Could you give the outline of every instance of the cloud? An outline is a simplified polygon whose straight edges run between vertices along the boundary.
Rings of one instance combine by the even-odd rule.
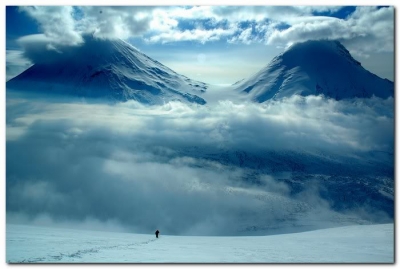
[[[23,51],[15,50],[6,50],[6,81],[7,81],[23,72],[24,71],[32,65],[31,61],[30,61],[23,56]]]
[[[36,48],[43,47],[47,48],[47,53],[59,52],[60,48],[65,49],[66,46],[77,46],[83,44],[85,35],[91,35],[98,38],[106,38],[113,39],[117,38],[126,39],[140,35],[149,30],[153,7],[118,7],[84,6],[80,7],[64,6],[23,6],[19,9],[38,22],[39,26],[43,33],[20,38],[23,48],[27,47],[26,43],[36,43],[30,47],[31,50],[34,45]],[[41,51],[46,52],[46,50]]]
[[[166,11],[159,8],[152,22],[152,33],[147,36],[147,40],[151,42],[167,42],[189,40],[196,40],[203,42],[226,39],[237,43],[242,42],[246,44],[263,41],[268,44],[286,47],[290,44],[311,39],[337,39],[348,45],[350,49],[361,53],[378,51],[393,51],[393,35],[394,13],[392,7],[385,8],[369,7],[357,7],[356,11],[343,20],[327,15],[315,15],[323,12],[328,14],[336,12],[344,7],[331,6],[327,7],[319,6],[293,6],[289,7],[273,6],[202,6],[198,7],[172,7]],[[178,23],[183,19],[196,21],[198,26],[194,29],[186,30],[177,28]],[[248,34],[249,29],[239,27],[240,23],[253,22],[256,32],[251,39]],[[215,26],[211,29],[203,30],[203,21],[212,21]],[[219,22],[224,22],[229,26],[222,31],[215,31]],[[210,33],[200,35],[195,32],[200,31]],[[360,46],[361,42],[368,43],[368,46]],[[259,35],[264,35],[264,40],[259,39]],[[160,21],[169,22],[161,25]],[[281,25],[287,26],[281,29]],[[188,38],[190,33],[192,37]]]
[[[165,234],[192,234],[225,235],[242,234],[255,230],[262,234],[278,232],[295,225],[308,229],[317,227],[319,221],[341,226],[336,219],[366,221],[354,215],[348,216],[332,210],[331,205],[335,205],[340,197],[320,197],[324,182],[344,182],[347,175],[366,184],[371,176],[378,187],[392,177],[393,167],[389,161],[393,153],[393,100],[371,99],[354,102],[327,100],[321,97],[297,97],[267,104],[236,104],[229,101],[222,102],[215,106],[198,107],[172,103],[157,107],[148,107],[132,101],[114,105],[47,99],[26,99],[9,93],[7,97],[6,198],[7,215],[13,216],[12,221],[44,223],[65,225],[71,223],[84,228],[94,222],[98,228],[115,227],[126,231],[147,233],[159,229]],[[354,204],[348,204],[348,209],[372,206],[366,215],[374,216],[373,212],[387,212],[371,195],[367,200],[364,193],[354,194]],[[330,186],[330,191],[343,192],[351,182]],[[378,190],[367,189],[374,193]]]
[[[263,6],[259,7],[228,7],[216,6],[209,7],[173,8],[167,12],[159,11],[164,21],[173,20],[173,24],[159,32],[155,30],[153,34],[149,35],[146,40],[153,42],[168,42],[188,40],[197,40],[203,43],[216,40],[226,40],[233,43],[242,43],[247,44],[263,42],[269,45],[284,47],[294,43],[314,39],[324,39],[339,40],[354,53],[358,55],[367,55],[378,51],[382,52],[393,51],[394,37],[393,33],[394,17],[393,7],[382,8],[372,7],[357,7],[355,12],[343,19],[328,16],[314,15],[322,12],[331,13],[338,11],[343,7],[314,7],[310,6],[286,7]],[[178,30],[176,24],[180,19],[190,19],[199,21],[198,28],[188,30]],[[212,29],[202,30],[202,22],[206,20],[213,21],[216,26]],[[250,28],[239,27],[240,23],[253,23],[252,35],[250,35]],[[218,29],[218,22],[225,22],[229,27],[222,29]]]
[[[62,7],[21,7],[21,9],[38,22],[49,44],[56,48],[60,45],[76,45],[84,41],[81,36],[89,33],[101,38],[119,38],[126,39],[138,37],[153,43],[160,43],[190,41],[198,41],[202,43],[220,40],[248,44],[261,42],[271,45],[283,47],[293,43],[313,39],[338,39],[352,51],[364,56],[377,51],[393,51],[394,7],[379,8],[375,7],[357,7],[355,11],[345,18],[340,19],[326,15],[314,15],[318,14],[332,14],[343,8],[334,6],[198,6],[182,7],[178,6],[160,7],[145,6],[107,7],[98,6]],[[253,23],[253,35],[249,34],[249,28],[240,25]],[[182,27],[182,23],[190,21],[191,29]]]
[[[47,40],[57,45],[77,45],[83,42],[82,35],[88,34],[92,34],[100,38],[120,38],[125,39],[139,35],[149,30],[152,12],[156,7],[126,6],[128,7],[116,6],[82,6],[78,7],[66,6],[23,6],[19,9],[32,18],[37,21]]]
[[[21,224],[23,225],[29,223],[30,225],[47,226],[55,226],[61,228],[74,229],[95,231],[94,230],[102,231],[119,232],[130,232],[116,220],[109,220],[101,222],[97,219],[92,218],[88,217],[83,221],[71,220],[59,221],[55,221],[50,215],[45,213],[36,215],[33,219],[25,214],[21,213],[10,212],[5,214],[8,222],[16,224]]]
[[[21,6],[20,10],[24,12],[37,21],[41,29],[46,37],[52,42],[57,44],[68,45],[75,45],[79,44],[83,42],[81,35],[78,33],[75,25],[76,23],[72,16],[72,14],[74,11],[72,6],[42,6],[38,7],[32,6]]]
[[[144,40],[151,42],[161,42],[161,43],[185,41],[198,41],[201,43],[220,40],[222,37],[231,35],[237,30],[233,28],[231,29],[227,29],[215,28],[217,29],[208,30],[196,29],[192,30],[178,31],[172,31],[154,36]]]
[[[54,43],[52,39],[43,34],[35,34],[33,35],[23,36],[17,40],[18,44],[23,48],[23,56],[28,59],[33,63],[47,63],[52,62],[61,58],[68,56],[71,51],[73,51],[74,47],[82,44],[77,44],[73,46],[66,44]]]
[[[252,43],[251,37],[252,35],[252,28],[247,28],[241,32],[239,36],[234,37],[231,39],[227,41],[233,43],[237,42],[240,42],[245,44],[249,44]]]
[[[291,23],[289,28],[281,30],[275,29],[266,36],[267,44],[286,45],[290,43],[300,42],[308,40],[321,39],[328,39],[339,40],[351,51],[360,54],[372,53],[378,51],[393,51],[394,39],[393,28],[394,30],[394,11],[392,7],[383,8],[371,7],[357,7],[355,12],[345,19],[340,19],[328,17],[315,16],[311,17],[301,17]]]
[[[348,31],[346,23],[344,20],[333,18],[325,18],[322,20],[319,18],[313,18],[312,21],[303,22],[299,22],[287,29],[281,30],[281,31],[276,29],[268,36],[267,43],[270,44],[278,44],[283,45],[291,43],[301,42],[309,40],[322,39],[338,39],[342,37],[347,37],[352,34]]]
[[[349,48],[362,53],[371,53],[374,51],[383,52],[387,51],[391,52],[394,51],[394,8],[390,7],[378,9],[374,7],[358,7],[354,13],[349,18],[350,23],[353,25],[354,31],[359,34],[343,41],[345,45],[349,46]]]
[[[139,36],[141,35],[150,29],[150,24],[154,7],[143,7],[139,6],[121,7],[116,6],[112,7],[92,6],[83,6],[78,8],[83,14],[83,18],[77,22],[79,28],[85,33],[94,33],[95,37],[106,38],[116,38],[127,39],[131,37]]]

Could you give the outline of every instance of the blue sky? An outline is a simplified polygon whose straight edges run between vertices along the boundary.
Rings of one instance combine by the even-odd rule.
[[[7,80],[25,69],[33,63],[23,57],[23,46],[34,46],[39,42],[47,42],[50,50],[62,45],[78,46],[82,41],[82,34],[93,33],[100,38],[122,38],[153,58],[161,62],[176,71],[195,79],[214,84],[231,84],[256,72],[267,64],[271,59],[293,43],[313,39],[337,39],[345,45],[356,59],[362,63],[365,68],[382,77],[394,80],[394,7],[358,6],[173,6],[105,6],[26,6],[16,7],[8,6],[6,12]]]

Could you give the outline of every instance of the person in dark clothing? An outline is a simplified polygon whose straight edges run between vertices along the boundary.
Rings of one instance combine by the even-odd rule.
[[[156,233],[156,238],[158,238],[158,234],[160,233],[159,230],[156,230],[155,235]]]

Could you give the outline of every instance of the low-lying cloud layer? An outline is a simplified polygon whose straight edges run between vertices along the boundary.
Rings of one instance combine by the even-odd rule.
[[[224,101],[215,106],[189,106],[179,103],[171,103],[157,107],[147,107],[132,101],[114,105],[94,103],[32,99],[11,96],[7,98],[7,132],[6,167],[7,221],[43,223],[152,233],[156,228],[168,234],[238,234],[255,230],[261,233],[268,233],[295,225],[331,225],[335,223],[362,222],[360,215],[349,209],[346,216],[332,210],[332,205],[326,198],[321,198],[318,180],[304,180],[300,191],[295,191],[290,183],[316,164],[307,161],[322,160],[343,165],[350,160],[360,167],[377,165],[382,156],[376,157],[377,152],[383,156],[386,168],[393,168],[391,161],[393,150],[393,99],[383,100],[375,98],[353,102],[328,100],[321,97],[297,97],[264,104],[240,104]],[[263,162],[264,158],[277,161],[282,158],[294,165],[282,168]],[[302,168],[296,167],[295,154],[303,156]],[[386,172],[374,171],[383,178],[394,178]],[[375,209],[383,219],[391,219],[387,214]],[[326,172],[326,178],[335,179],[330,170]],[[360,202],[359,211],[365,205]],[[367,215],[373,209],[366,208]],[[253,166],[258,161],[259,169]],[[377,188],[381,182],[375,181]]]

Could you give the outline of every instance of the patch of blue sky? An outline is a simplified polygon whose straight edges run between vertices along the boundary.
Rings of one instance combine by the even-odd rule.
[[[197,25],[196,25],[194,20],[188,19],[180,19],[182,20],[178,20],[177,28],[182,31],[189,30],[193,30],[197,28]]]
[[[275,27],[276,29],[281,31],[284,30],[285,30],[291,27],[292,26],[284,22],[280,22],[279,24],[275,25]]]
[[[251,20],[243,21],[238,23],[238,26],[239,30],[234,33],[233,37],[238,37],[242,32],[243,31],[248,29],[251,28],[251,32],[250,39],[254,41],[255,42],[264,40],[267,28],[261,26],[265,26],[273,22],[269,19],[267,18],[260,22],[258,22]],[[275,28],[282,30],[286,29],[290,27],[291,26],[283,22],[276,25]],[[226,39],[230,39],[232,37],[229,37]]]
[[[31,34],[35,34],[39,33],[38,25],[35,20],[31,18],[24,13],[19,10],[19,7],[13,6],[7,6],[6,9],[6,28],[7,26],[6,32],[21,36]]]
[[[312,14],[312,15],[317,16],[326,16],[333,17],[341,19],[345,19],[350,15],[356,10],[356,6],[346,6],[339,9],[340,10],[332,11],[328,11],[320,12],[314,11]]]
[[[249,20],[245,20],[247,21],[242,21],[238,23],[238,27],[242,29],[249,29],[247,28],[253,27],[254,29],[255,23],[256,25],[255,21]]]
[[[19,10],[19,7],[13,6],[6,6],[6,49],[15,49],[20,48],[16,41],[17,38],[22,36],[34,34],[40,34],[39,27],[35,20],[26,15],[26,13]]]
[[[84,18],[85,15],[81,8],[74,6],[73,9],[72,16],[74,20],[78,21]]]
[[[229,44],[224,40],[217,40],[211,41],[204,43],[204,44],[196,40],[184,41],[169,42],[161,44],[162,43],[148,43],[142,38],[137,37],[135,38],[129,38],[127,41],[141,51],[149,55],[156,55],[160,51],[167,51],[171,53],[176,52],[181,52],[186,51],[184,52],[196,51],[196,52],[200,51],[203,53],[216,51],[225,49]]]
[[[195,19],[197,20],[189,19],[180,19],[178,22],[177,28],[182,31],[189,30],[199,29],[210,30],[218,28],[219,29],[227,29],[230,27],[229,23],[226,19],[224,20],[218,21],[212,18],[209,18],[205,19]]]

